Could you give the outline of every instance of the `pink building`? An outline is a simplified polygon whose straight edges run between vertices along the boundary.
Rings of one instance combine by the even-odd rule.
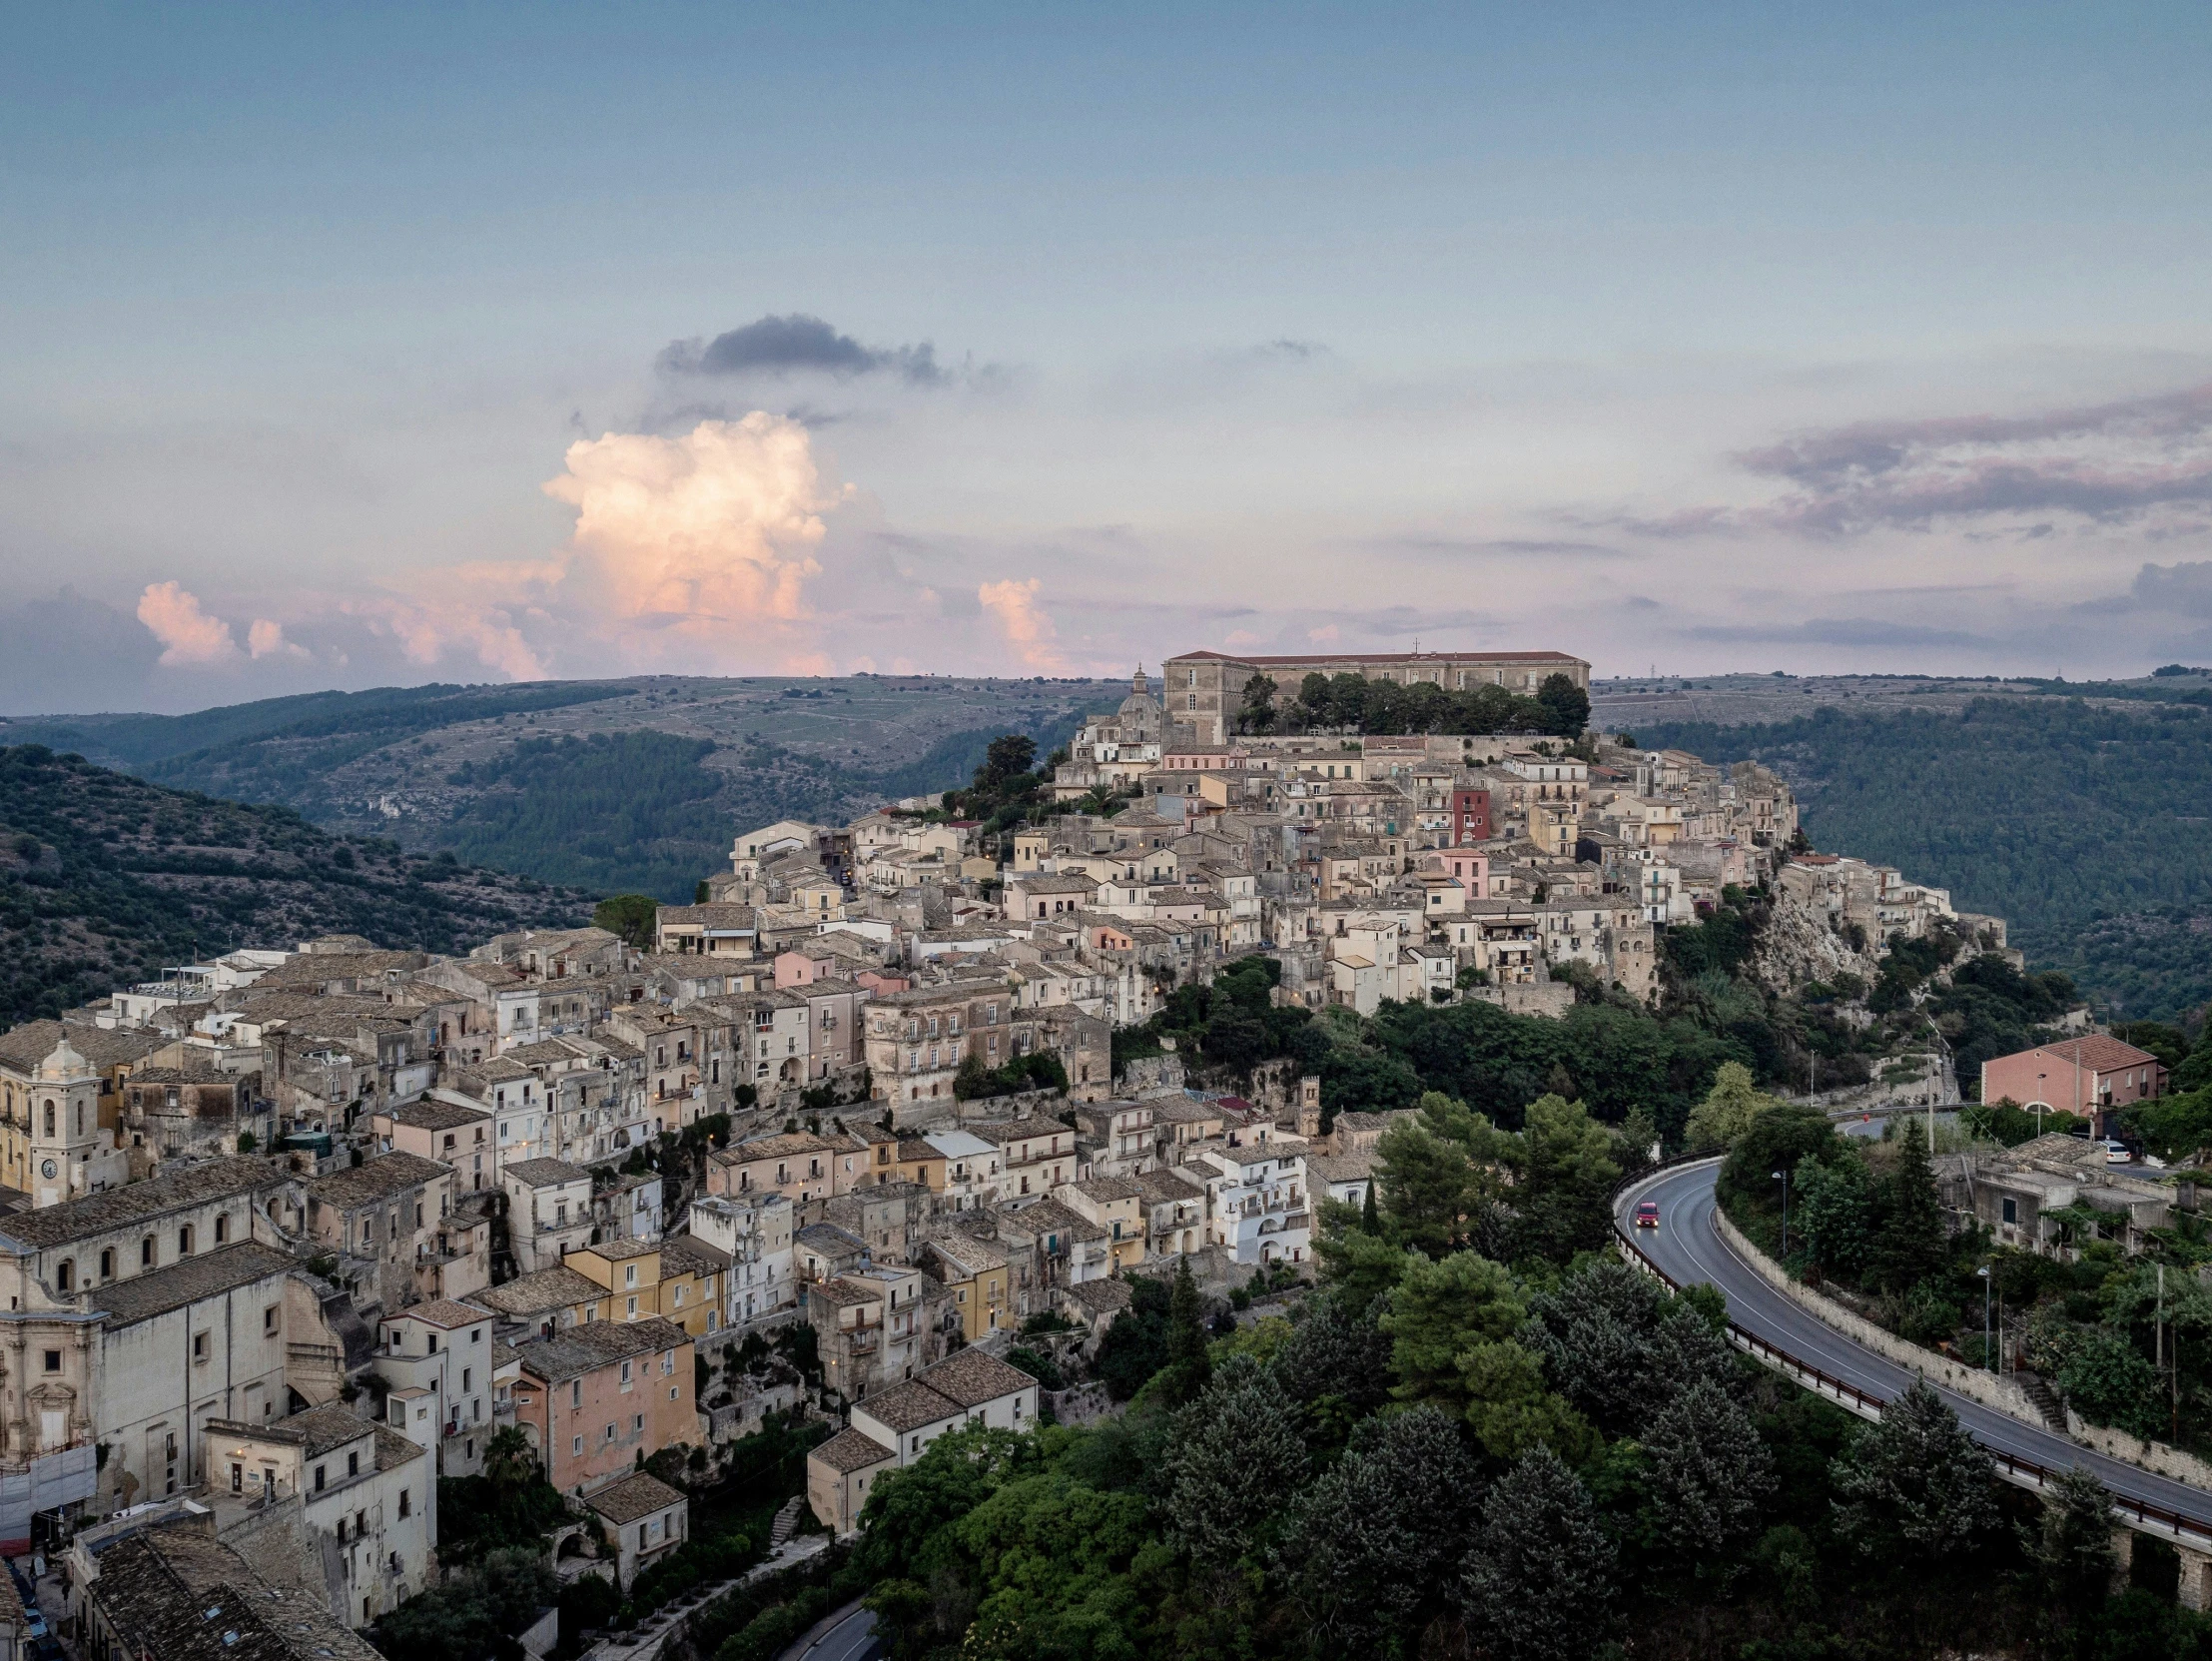
[[[2092,1034],[1986,1061],[1981,1069],[1981,1100],[1987,1104],[2007,1099],[2022,1106],[2042,1105],[2079,1115],[2098,1115],[2098,1131],[2104,1130],[2101,1114],[2162,1095],[2167,1073],[2151,1054],[2105,1034]]]

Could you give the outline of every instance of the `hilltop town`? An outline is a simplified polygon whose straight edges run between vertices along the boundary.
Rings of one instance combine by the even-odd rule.
[[[351,935],[236,951],[0,1036],[0,1252],[12,1337],[0,1383],[0,1549],[46,1548],[77,1641],[142,1629],[149,1584],[262,1586],[308,1603],[333,1655],[441,1581],[440,1483],[476,1477],[549,1489],[560,1608],[594,1629],[646,1612],[696,1533],[692,1496],[791,1427],[815,1426],[804,1491],[776,1520],[777,1563],[858,1528],[873,1484],[973,1421],[1011,1430],[1105,1410],[1106,1390],[1083,1379],[1110,1330],[1182,1271],[1214,1308],[1311,1277],[1322,1206],[1371,1207],[1384,1113],[1290,1058],[1261,1056],[1235,1075],[1156,1036],[1176,1000],[1256,963],[1266,1009],[1353,1021],[1400,1007],[1488,1006],[1522,1021],[1564,1021],[1580,1002],[1645,1009],[1661,994],[1661,931],[1698,925],[1755,889],[1771,897],[1760,972],[1784,982],[1873,978],[1886,951],[1940,933],[2003,956],[2005,927],[1890,869],[1810,852],[1781,779],[1586,730],[1588,664],[1560,653],[1235,660],[1204,652],[1172,659],[1049,758],[1005,739],[966,789],[894,802],[847,823],[746,826],[690,905],[611,901],[598,927],[500,934],[460,957],[381,949]],[[1345,681],[1373,689],[1365,718],[1344,719]],[[1499,731],[1433,717],[1443,699]]]

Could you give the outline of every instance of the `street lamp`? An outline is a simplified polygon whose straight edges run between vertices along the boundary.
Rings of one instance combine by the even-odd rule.
[[[1996,1370],[1991,1363],[1990,1290],[1992,1278],[1989,1265],[1984,1264],[1977,1271],[1984,1284],[1984,1370]]]
[[[1772,1175],[1782,1186],[1782,1253],[1785,1259],[1788,1254],[1788,1173],[1784,1171],[1777,1171]]]

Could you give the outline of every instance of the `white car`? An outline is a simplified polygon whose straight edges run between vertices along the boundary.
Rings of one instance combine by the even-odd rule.
[[[2124,1144],[2117,1141],[2108,1139],[2101,1144],[2107,1165],[2123,1165],[2132,1163],[2132,1156]]]

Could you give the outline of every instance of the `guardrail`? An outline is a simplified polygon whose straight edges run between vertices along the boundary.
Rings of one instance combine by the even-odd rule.
[[[1733,1344],[1768,1365],[1860,1416],[1879,1420],[1888,1400],[1823,1370],[1731,1319],[1726,1334]],[[2117,1518],[2130,1527],[2192,1550],[2212,1551],[2212,1522],[2119,1494],[2107,1487],[2107,1497]],[[1624,1193],[1668,1171],[1714,1159],[1709,1155],[1684,1155],[1671,1158],[1617,1185],[1609,1201],[1615,1235],[1629,1261],[1679,1295],[1685,1288],[1647,1255],[1629,1232],[1622,1229],[1616,1203]],[[2001,1478],[2039,1493],[2061,1473],[2032,1460],[1998,1449],[1985,1447]]]

